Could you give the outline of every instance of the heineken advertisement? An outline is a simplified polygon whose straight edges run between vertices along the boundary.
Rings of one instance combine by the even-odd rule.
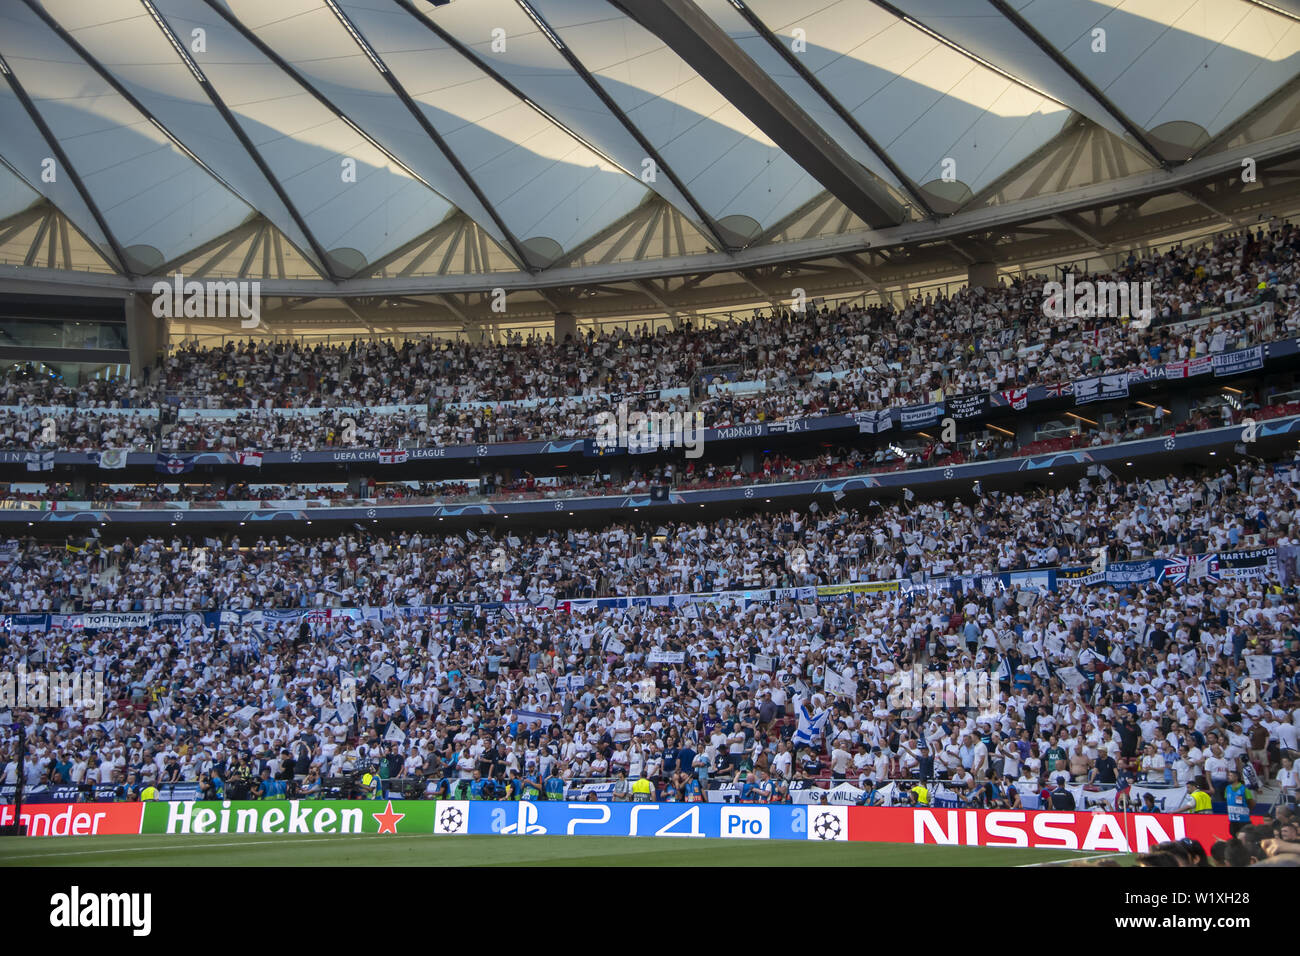
[[[288,800],[284,801],[162,801],[145,804],[140,833],[147,834],[402,834],[433,834],[436,802],[415,800],[353,801]]]

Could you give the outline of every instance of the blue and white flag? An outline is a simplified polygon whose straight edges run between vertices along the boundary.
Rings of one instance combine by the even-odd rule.
[[[543,728],[548,727],[551,723],[556,722],[560,719],[560,715],[548,713],[531,711],[516,709],[514,713],[516,720],[520,723],[528,725],[538,724]]]
[[[792,742],[796,745],[811,745],[814,738],[823,735],[830,713],[829,709],[823,709],[814,713],[809,706],[809,702],[801,698],[796,700],[796,711],[798,722],[797,728],[792,737]]]
[[[156,455],[155,471],[165,474],[177,475],[193,471],[195,455],[163,454]]]
[[[51,451],[33,452],[27,453],[25,460],[27,471],[32,472],[52,471],[54,466],[55,452]]]
[[[884,432],[893,428],[894,423],[892,410],[886,409],[876,412],[869,412],[857,413],[854,417],[859,426],[859,432],[867,434]]]

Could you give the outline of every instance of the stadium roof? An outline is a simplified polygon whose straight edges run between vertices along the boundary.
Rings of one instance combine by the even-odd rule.
[[[544,286],[548,275],[581,276],[583,267],[621,265],[628,275],[655,276],[653,264],[695,257],[717,269],[798,257],[807,246],[840,255],[890,236],[901,242],[1016,216],[1021,207],[1053,216],[1115,184],[1142,181],[1147,189],[1239,169],[1239,154],[1262,143],[1276,156],[1297,155],[1300,0],[763,0],[8,0],[0,10],[0,241],[32,248],[24,263],[138,279],[171,271],[316,281],[342,291],[379,279],[430,277],[418,289],[439,291],[438,278],[493,284],[512,274]],[[1086,224],[1066,218],[1069,231],[1090,235]]]

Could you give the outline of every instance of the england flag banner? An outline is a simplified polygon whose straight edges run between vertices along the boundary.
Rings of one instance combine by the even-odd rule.
[[[1169,363],[1164,366],[1166,379],[1177,380],[1209,373],[1213,371],[1213,361],[1211,355]]]
[[[1009,406],[1018,411],[1025,410],[1028,406],[1029,401],[1028,396],[1029,394],[1028,389],[1013,389],[999,392],[998,395],[1004,404]]]

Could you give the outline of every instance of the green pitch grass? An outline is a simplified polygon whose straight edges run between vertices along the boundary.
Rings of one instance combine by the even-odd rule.
[[[251,835],[165,836],[161,835],[48,838],[6,838],[0,841],[0,867],[54,866],[404,866],[902,866],[937,867],[1045,865],[1098,856],[1084,852],[1034,849],[920,846],[873,843],[821,843],[794,841],[697,840],[678,838],[628,838],[593,836],[458,836],[404,835],[267,836]]]

